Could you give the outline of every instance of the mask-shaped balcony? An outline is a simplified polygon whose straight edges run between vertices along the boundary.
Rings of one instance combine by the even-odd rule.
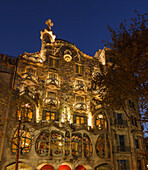
[[[54,97],[46,97],[44,101],[44,105],[47,106],[47,105],[53,107],[58,107],[58,100]]]
[[[46,81],[46,86],[53,88],[58,88],[59,86],[59,81],[54,77],[50,78],[49,77]]]
[[[76,103],[74,106],[74,110],[81,111],[86,111],[87,110],[87,106],[86,103],[82,102],[78,102],[80,103]]]
[[[37,82],[38,84],[38,76],[37,78],[34,74],[28,73],[23,73],[25,74],[21,74],[23,75],[17,79],[22,82],[23,81],[31,81],[36,84]]]
[[[80,84],[76,84],[75,89],[74,87],[75,92],[85,93],[85,87],[83,83],[78,83]]]

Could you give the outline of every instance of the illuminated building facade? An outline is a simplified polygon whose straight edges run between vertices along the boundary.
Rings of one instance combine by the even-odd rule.
[[[78,49],[75,45],[63,40],[57,40],[51,29],[52,23],[50,19],[46,23],[48,27],[41,32],[41,36],[42,44],[40,52],[32,53],[24,53],[10,63],[8,56],[1,55],[1,70],[5,68],[8,73],[0,72],[1,80],[6,80],[4,84],[11,85],[17,92],[19,89],[19,96],[12,101],[13,97],[9,99],[6,115],[9,119],[9,124],[3,129],[10,136],[2,140],[1,145],[1,169],[11,170],[15,168],[15,162],[18,145],[18,135],[19,137],[19,161],[18,165],[19,169],[32,170],[76,170],[128,170],[145,169],[145,158],[143,155],[144,150],[143,143],[143,132],[141,128],[141,124],[136,119],[128,120],[126,116],[122,110],[110,110],[102,106],[97,102],[98,96],[97,90],[91,90],[91,78],[95,72],[99,72],[99,60],[105,63],[107,60],[106,53],[106,49],[97,51],[94,57],[88,56]],[[138,109],[131,99],[127,104],[127,110],[130,115],[136,118],[139,117]]]

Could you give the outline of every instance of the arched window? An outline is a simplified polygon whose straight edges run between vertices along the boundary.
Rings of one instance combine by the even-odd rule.
[[[12,143],[11,147],[12,146],[11,148],[13,153],[16,153],[18,147],[19,147],[21,154],[24,154],[29,152],[31,147],[31,137],[30,132],[26,129],[22,130],[19,131],[20,141],[20,145],[18,146],[18,130],[16,130],[13,137],[12,138]]]
[[[90,157],[92,154],[92,144],[90,139],[88,135],[84,133],[83,138],[84,152],[84,156],[86,157]]]
[[[43,156],[47,156],[48,155],[49,147],[49,138],[50,134],[49,136],[49,130],[46,130],[42,131],[37,139],[36,144],[36,151],[38,155]]]
[[[104,134],[101,134],[98,138],[96,144],[96,152],[99,157],[105,157],[105,141]]]
[[[17,117],[19,120],[28,121],[26,122],[31,122],[33,118],[33,109],[32,105],[28,102],[23,102],[20,107],[18,107],[17,113]]]
[[[70,153],[70,148],[71,150],[70,145],[70,134],[68,130],[65,135],[65,154],[67,157]]]
[[[43,36],[43,41],[47,43],[50,43],[50,39],[49,34],[45,33]]]
[[[75,156],[79,157],[82,156],[82,138],[81,134],[73,134],[72,137],[72,155]]]
[[[96,144],[96,152],[99,157],[105,158],[109,158],[110,156],[110,146],[108,136],[107,134],[101,134],[98,138]]]
[[[107,120],[104,113],[100,112],[97,116],[96,121],[96,126],[98,130],[107,130]]]
[[[63,154],[63,139],[64,141],[63,134],[61,133],[56,131],[52,131],[51,134],[51,149],[50,147],[51,151],[51,155],[54,156],[59,156]]]

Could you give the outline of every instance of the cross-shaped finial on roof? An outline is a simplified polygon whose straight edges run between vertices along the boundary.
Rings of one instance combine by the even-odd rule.
[[[51,19],[49,19],[45,22],[49,29],[50,30],[51,30],[51,26],[53,26],[53,22],[51,22]]]

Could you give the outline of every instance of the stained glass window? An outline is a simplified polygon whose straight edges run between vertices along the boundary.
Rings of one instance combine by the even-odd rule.
[[[45,130],[43,131],[42,131],[37,139],[36,144],[36,150],[37,154],[39,154],[41,156],[47,156],[49,151],[49,136],[50,138],[49,130]]]
[[[101,134],[98,138],[96,144],[96,152],[99,157],[104,157],[105,155],[105,141],[104,134]]]
[[[64,138],[62,133],[56,131],[52,131],[51,134],[51,148],[50,146],[51,151],[51,155],[54,156],[59,156],[63,154],[63,144]]]
[[[96,144],[96,152],[98,156],[104,158],[104,157],[109,158],[110,156],[110,148],[109,139],[107,134],[101,134],[98,138]]]
[[[24,103],[18,108],[17,113],[17,117],[20,121],[20,119],[24,121],[31,122],[31,121],[33,118],[33,108],[31,104],[26,102],[27,103]]]
[[[96,126],[98,130],[107,130],[107,121],[105,115],[101,112],[100,112],[97,117],[96,120]]]
[[[88,135],[84,133],[83,138],[84,152],[84,156],[86,157],[90,157],[92,154],[92,144],[90,139]]]
[[[81,134],[73,134],[72,137],[72,155],[75,156],[79,157],[82,156],[82,138]]]
[[[12,143],[11,147],[12,146],[11,148],[13,153],[16,153],[17,149],[19,147],[21,154],[28,153],[30,151],[31,145],[31,136],[29,131],[27,130],[20,130],[19,132],[20,140],[20,144],[18,147],[18,134],[18,130],[16,130],[13,137],[12,138]]]

